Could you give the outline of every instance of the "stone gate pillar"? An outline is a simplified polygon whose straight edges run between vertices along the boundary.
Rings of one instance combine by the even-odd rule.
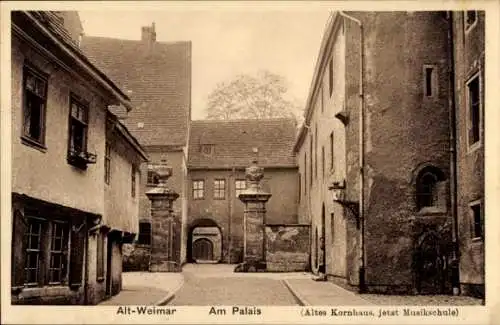
[[[244,217],[244,260],[242,264],[238,265],[235,271],[246,272],[265,271],[266,267],[265,252],[266,243],[265,230],[265,219],[266,211],[265,206],[272,194],[264,191],[261,187],[260,182],[264,175],[263,169],[257,165],[257,159],[254,159],[251,166],[246,169],[246,180],[247,186],[246,190],[239,194],[239,199],[245,204]]]
[[[158,185],[145,193],[151,202],[152,235],[151,242],[151,256],[149,266],[149,271],[154,272],[177,272],[181,270],[180,263],[180,231],[181,227],[180,222],[173,212],[173,203],[180,195],[168,188],[166,183],[168,179],[172,174],[172,168],[164,164],[153,166],[158,181]]]

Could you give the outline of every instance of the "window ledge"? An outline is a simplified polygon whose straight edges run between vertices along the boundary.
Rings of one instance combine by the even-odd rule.
[[[136,248],[151,248],[151,244],[137,243],[135,244]]]
[[[35,140],[23,135],[22,137],[21,135],[21,142],[26,145],[38,150],[44,153],[47,151],[47,147],[43,144]]]
[[[424,207],[417,212],[417,215],[421,216],[432,215],[442,215],[447,213],[448,212],[446,208],[440,207]]]
[[[481,140],[480,140],[475,143],[471,145],[468,146],[467,150],[467,154],[471,154],[475,152],[482,147]]]
[[[43,296],[59,296],[66,295],[71,293],[71,291],[69,287],[64,285],[58,285],[54,286],[50,286],[25,288],[18,294],[24,298],[27,298]]]
[[[484,241],[482,237],[474,237],[476,238],[472,238],[471,241],[472,245],[478,245],[483,243]]]

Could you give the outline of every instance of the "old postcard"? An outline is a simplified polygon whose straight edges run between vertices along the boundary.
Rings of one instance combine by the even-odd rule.
[[[495,324],[500,322],[497,210],[500,184],[497,169],[499,142],[494,122],[500,120],[498,109],[500,4],[494,1],[440,2],[411,1],[323,2],[145,2],[5,2],[1,3],[2,165],[2,323],[99,323],[212,324],[216,323],[367,324]]]

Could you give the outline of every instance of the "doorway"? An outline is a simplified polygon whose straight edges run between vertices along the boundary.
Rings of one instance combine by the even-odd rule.
[[[112,246],[112,238],[109,233],[107,236],[107,244],[106,255],[107,253],[106,262],[107,267],[106,272],[106,296],[109,296],[108,297],[112,295]]]
[[[450,293],[450,286],[449,271],[447,253],[442,247],[441,238],[434,232],[427,232],[418,238],[414,258],[414,268],[416,283],[415,282],[417,294],[427,295],[434,294],[446,294]]]
[[[217,263],[222,261],[223,241],[222,231],[216,222],[210,219],[198,219],[191,223],[190,227],[188,228],[187,245],[187,259],[189,263],[200,262],[204,262]]]
[[[213,242],[206,238],[202,238],[195,240],[193,244],[193,257],[197,262],[212,261],[214,260],[214,251],[213,253],[214,247]]]

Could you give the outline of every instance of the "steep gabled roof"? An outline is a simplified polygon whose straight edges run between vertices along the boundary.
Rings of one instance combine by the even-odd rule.
[[[113,99],[111,104],[121,105],[128,110],[132,107],[128,96],[124,94],[120,88],[97,67],[89,61],[89,60],[80,49],[75,41],[69,33],[64,24],[64,20],[57,12],[45,11],[12,11],[11,15],[12,25],[12,31],[21,37],[29,39],[34,39],[35,44],[52,54],[59,60],[73,67],[77,71],[87,78],[91,78],[100,86],[107,90]]]
[[[123,122],[143,146],[157,145],[185,145],[187,141],[187,133],[190,116],[191,92],[191,42],[154,42],[83,36],[81,47],[91,60],[127,91],[134,108]]]
[[[188,156],[188,168],[195,169],[240,168],[248,167],[255,156],[252,148],[258,148],[258,164],[263,167],[296,167],[293,149],[296,133],[296,123],[294,119],[251,119],[229,120],[198,120],[192,121]],[[203,145],[213,146],[212,152],[208,154],[203,151]]]

